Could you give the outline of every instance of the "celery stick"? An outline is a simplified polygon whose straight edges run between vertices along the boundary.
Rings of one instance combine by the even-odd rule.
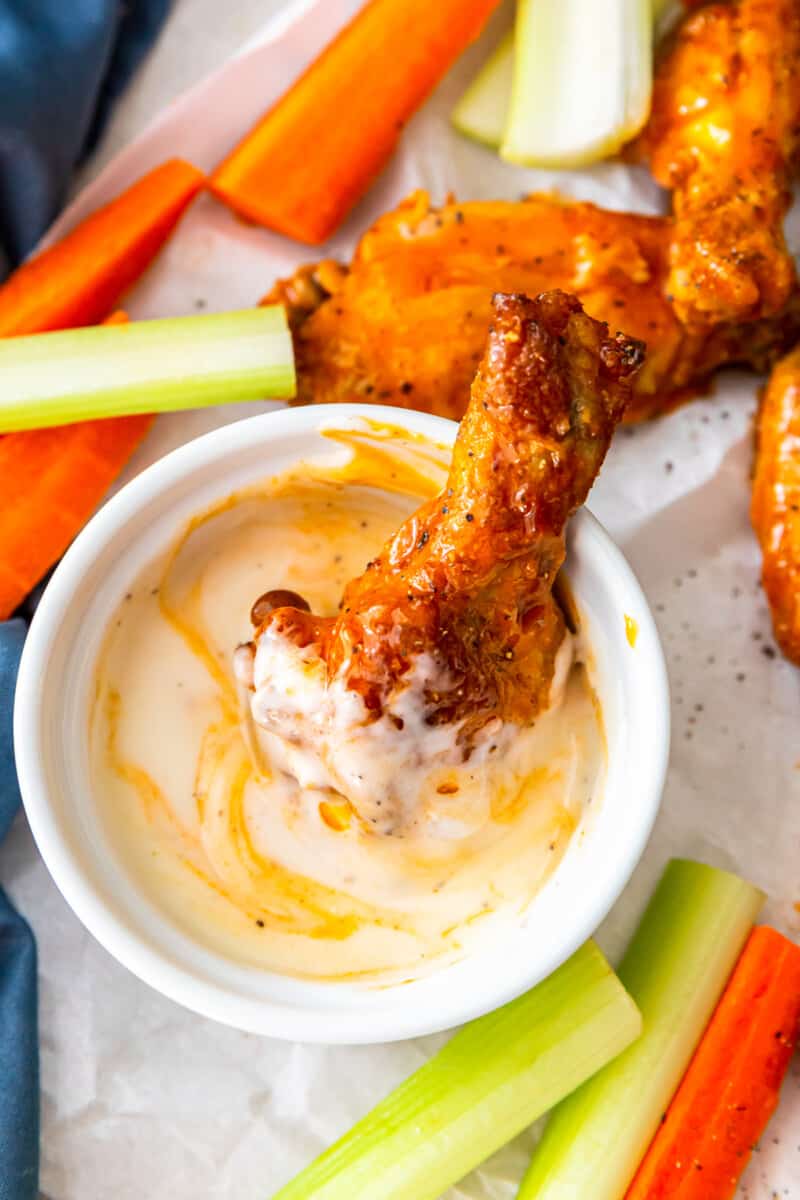
[[[63,424],[87,419],[173,410],[261,398],[287,398],[293,396],[295,384],[292,345],[282,305],[227,313],[99,326],[0,340],[0,433]]]
[[[612,155],[642,127],[648,117],[652,85],[652,0],[555,0],[551,4],[535,0],[519,0],[515,36],[515,55],[510,108],[500,155],[510,161],[536,166],[567,167],[585,164]]]
[[[499,147],[503,139],[511,93],[514,52],[514,35],[511,29],[500,42],[464,93],[451,114],[453,125],[463,134],[487,145]]]
[[[516,1000],[462,1028],[447,1045],[276,1196],[277,1200],[433,1200],[633,1041],[641,1029],[640,1014],[595,945],[589,941],[547,979]]]
[[[755,887],[726,872],[686,860],[673,860],[668,866],[619,969],[620,978],[641,1009],[644,1025],[643,1037],[563,1102],[552,1114],[518,1194],[518,1200],[621,1200],[699,1041],[748,936],[764,898]]]

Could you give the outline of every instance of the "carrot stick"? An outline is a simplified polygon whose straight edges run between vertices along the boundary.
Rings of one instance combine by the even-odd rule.
[[[0,287],[0,336],[23,335],[98,323],[105,318],[114,325],[128,319],[123,312],[108,314],[119,297],[146,269],[203,183],[204,175],[189,163],[173,158],[150,172],[103,208],[89,216],[59,242],[26,262]],[[0,437],[0,620],[5,619],[66,549],[91,514],[153,422],[151,416],[138,416],[23,432]]]
[[[12,434],[0,438],[0,620],[7,618],[65,550],[92,513],[153,422],[152,415],[96,421]]]
[[[312,245],[328,239],[389,158],[405,123],[423,102],[459,54],[478,34],[499,0],[371,0],[212,174],[210,186],[217,196],[244,217]]]
[[[88,217],[59,242],[26,262],[0,287],[0,336],[21,335],[99,323],[106,317],[122,293],[143,273],[204,181],[203,174],[187,162],[173,158],[153,170],[112,201]]]
[[[630,1200],[730,1200],[753,1149],[777,1104],[781,1085],[800,1031],[800,948],[769,927],[754,929],[691,1063],[624,1199]]]
[[[9,616],[62,553],[89,517],[154,420],[150,415],[96,421],[0,436],[0,621]],[[129,318],[119,310],[108,317],[106,324],[122,324]]]

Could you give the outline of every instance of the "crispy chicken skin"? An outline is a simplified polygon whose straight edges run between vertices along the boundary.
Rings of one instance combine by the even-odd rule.
[[[320,618],[299,607],[278,607],[263,615],[256,608],[256,645],[271,635],[324,662],[326,687],[338,686],[359,696],[366,725],[389,714],[402,737],[395,700],[405,689],[416,664],[425,663],[425,687],[420,694],[425,726],[457,725],[457,739],[467,755],[474,737],[490,722],[529,723],[548,704],[558,651],[565,637],[565,619],[551,589],[565,556],[564,525],[571,513],[583,502],[603,460],[630,393],[630,379],[643,360],[642,345],[585,316],[578,300],[555,290],[532,300],[520,295],[495,295],[488,343],[457,438],[446,489],[407,519],[361,576],[347,585],[338,617]]]
[[[657,69],[650,120],[637,146],[657,180],[672,191],[674,224],[669,254],[668,290],[678,317],[690,326],[733,322],[774,315],[785,305],[795,284],[795,268],[783,238],[783,221],[791,200],[789,181],[797,163],[800,134],[800,4],[795,0],[736,0],[706,5],[684,18]]]
[[[751,514],[754,527],[763,551],[763,583],[771,609],[775,637],[786,656],[800,666],[800,346],[775,368],[761,398],[756,427],[756,449]]]
[[[551,196],[534,196],[522,202],[473,202],[432,207],[425,192],[417,192],[364,233],[349,269],[331,261],[301,268],[293,278],[277,284],[266,300],[285,303],[293,330],[298,373],[298,399],[302,402],[370,401],[416,408],[457,419],[464,414],[471,381],[481,358],[494,290],[534,294],[556,287],[577,295],[590,315],[647,342],[647,362],[635,380],[626,420],[645,418],[672,406],[700,387],[714,369],[725,363],[744,362],[763,370],[800,335],[800,302],[771,320],[689,331],[679,322],[666,295],[671,226],[670,220],[607,211],[585,203],[563,202]]]

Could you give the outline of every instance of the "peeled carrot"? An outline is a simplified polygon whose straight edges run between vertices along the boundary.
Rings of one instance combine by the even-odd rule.
[[[800,948],[769,927],[757,927],[752,933],[703,1038],[636,1175],[624,1200],[731,1200],[754,1145],[772,1115],[800,1030]]]
[[[152,416],[139,416],[10,434],[0,439],[0,620],[8,617],[65,550],[92,513],[152,423]]]
[[[210,186],[217,196],[244,217],[313,245],[327,240],[388,160],[404,125],[462,51],[480,32],[499,0],[371,0],[212,174]]]
[[[88,217],[56,244],[24,263],[0,288],[0,336],[22,335],[95,324],[105,319],[115,324],[128,318],[120,311],[107,316],[119,297],[146,269],[205,180],[202,173],[184,160],[172,159],[151,171],[111,202]],[[11,434],[0,437],[0,621],[9,615],[64,551],[91,514],[153,422],[151,416],[138,416]]]
[[[63,552],[89,517],[152,423],[151,415],[103,420],[0,436],[0,620],[7,618]],[[119,310],[107,318],[109,324],[122,324],[129,318]]]
[[[20,266],[0,288],[0,336],[22,335],[94,324],[104,320],[122,293],[140,277],[170,233],[187,206],[204,184],[204,175],[189,163],[174,158],[151,171],[111,202],[88,217],[60,241]]]

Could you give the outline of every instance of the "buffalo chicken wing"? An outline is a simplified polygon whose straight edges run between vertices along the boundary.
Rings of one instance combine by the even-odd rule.
[[[800,147],[800,4],[795,0],[736,0],[706,5],[684,18],[656,73],[651,118],[638,144],[657,180],[672,191],[673,216],[667,287],[679,319],[689,326],[736,322],[775,315],[783,308],[795,286],[795,267],[784,240],[783,222],[791,200],[790,182]]]
[[[556,288],[576,294],[590,315],[647,343],[647,362],[635,380],[626,419],[642,419],[671,406],[701,388],[714,368],[738,361],[763,370],[800,335],[800,302],[768,320],[689,330],[679,321],[668,297],[670,220],[606,211],[590,204],[563,202],[551,196],[534,196],[520,202],[473,202],[432,207],[426,194],[418,191],[364,234],[349,268],[331,261],[301,268],[293,278],[277,284],[266,300],[285,304],[293,328],[300,402],[368,401],[417,408],[458,420],[466,408],[470,384],[481,357],[494,291],[529,293]]]
[[[479,758],[491,741],[496,748],[505,731],[530,723],[549,705],[565,671],[565,618],[552,590],[565,555],[564,526],[571,513],[582,504],[599,469],[630,394],[630,379],[643,359],[642,345],[587,317],[576,298],[554,291],[532,300],[520,295],[496,295],[489,340],[460,429],[445,490],[406,520],[363,574],[346,586],[338,617],[319,617],[282,597],[254,608],[255,640],[239,652],[239,675],[252,690],[251,707],[255,723],[271,737],[273,755],[306,786],[329,788],[346,797],[360,816],[383,832],[404,826],[410,815],[398,811],[400,782],[406,795],[410,776],[424,778],[433,766]]]
[[[763,551],[763,583],[771,609],[775,637],[787,657],[800,666],[800,347],[776,367],[762,396],[757,421],[756,457],[752,501],[752,521]]]

